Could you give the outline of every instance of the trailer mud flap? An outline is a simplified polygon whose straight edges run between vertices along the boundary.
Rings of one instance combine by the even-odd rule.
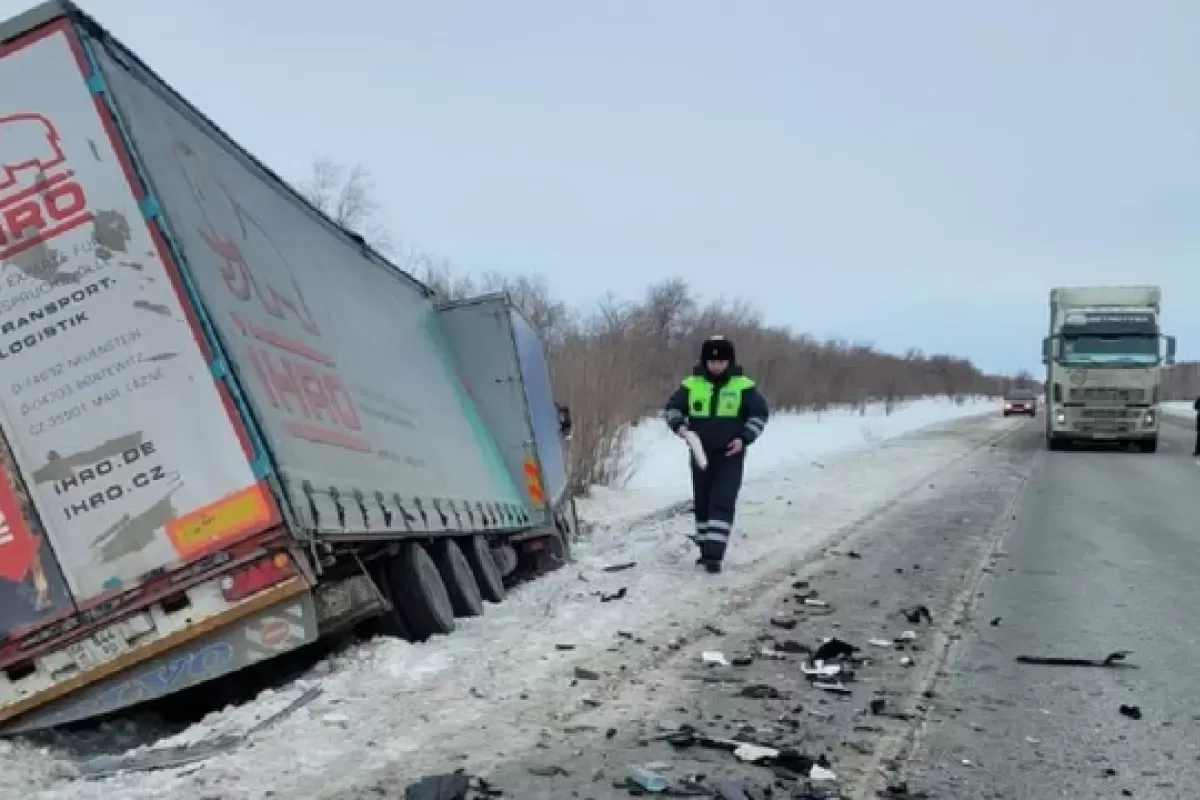
[[[291,597],[169,650],[136,666],[30,711],[8,723],[0,723],[0,734],[9,735],[49,728],[112,713],[131,706],[155,700],[237,671],[314,642],[318,635],[317,614],[312,595],[306,592]]]

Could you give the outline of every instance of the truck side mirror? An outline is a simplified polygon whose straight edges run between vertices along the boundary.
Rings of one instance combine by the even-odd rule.
[[[557,405],[558,422],[560,433],[564,439],[570,440],[573,430],[573,424],[571,414],[569,407]]]
[[[1042,364],[1048,364],[1052,357],[1052,341],[1050,337],[1045,337],[1042,341]]]
[[[1176,340],[1174,336],[1166,336],[1166,353],[1164,361],[1168,365],[1172,365],[1175,363],[1176,349]]]

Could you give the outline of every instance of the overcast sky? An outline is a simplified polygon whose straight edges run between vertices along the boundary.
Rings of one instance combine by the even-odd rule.
[[[989,370],[1039,369],[1049,286],[1082,282],[1162,284],[1167,321],[1184,357],[1200,358],[1200,2],[1193,0],[818,1],[584,0],[338,0],[86,0],[81,4],[218,123],[282,174],[301,179],[315,155],[362,162],[374,171],[393,235],[449,257],[462,271],[541,271],[572,304],[590,303],[609,289],[631,298],[657,279],[682,275],[705,295],[750,299],[773,322],[898,350],[909,346],[970,356]],[[31,4],[23,0],[0,0],[3,18]]]

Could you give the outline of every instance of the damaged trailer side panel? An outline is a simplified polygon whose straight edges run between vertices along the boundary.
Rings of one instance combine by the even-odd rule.
[[[84,606],[277,523],[273,504],[251,469],[248,445],[209,367],[207,350],[158,233],[148,220],[141,190],[104,108],[92,95],[86,54],[70,25],[59,19],[0,46],[0,354],[0,423],[75,604]],[[52,581],[47,548],[29,546],[4,553],[14,578]],[[5,509],[10,527],[18,520]]]
[[[557,412],[541,343],[505,293],[499,293],[443,304],[437,310],[439,327],[443,332],[462,382],[491,431],[495,433],[503,461],[513,479],[524,491],[524,500],[531,509],[535,525],[552,527],[552,512],[561,499],[565,480]],[[533,337],[532,342],[521,337],[521,332]]]
[[[217,332],[267,447],[294,532],[328,538],[354,539],[461,530],[519,530],[531,524],[530,514],[505,466],[495,440],[457,379],[425,288],[326,219],[183,100],[118,43],[98,30],[90,30],[87,43],[145,168],[205,310]]]

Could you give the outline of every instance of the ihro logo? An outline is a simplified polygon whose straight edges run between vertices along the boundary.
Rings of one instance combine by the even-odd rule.
[[[68,168],[59,133],[49,118],[37,113],[19,113],[0,117],[0,262],[51,240],[57,236],[92,220],[82,186],[73,179],[74,173]]]

